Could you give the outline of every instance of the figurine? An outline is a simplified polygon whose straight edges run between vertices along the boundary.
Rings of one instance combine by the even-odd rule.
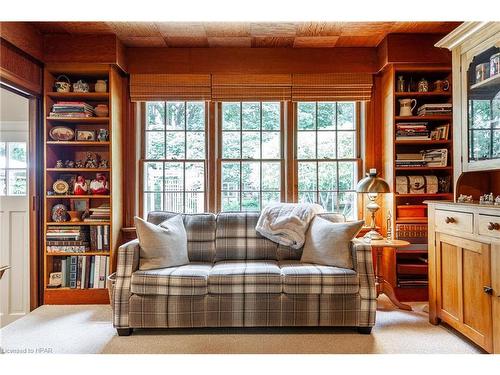
[[[99,159],[97,154],[91,152],[87,152],[86,156],[87,158],[85,162],[85,168],[97,168],[98,166],[98,159]]]
[[[85,168],[85,162],[81,160],[77,160],[75,163],[75,167],[78,168]]]
[[[73,194],[76,195],[87,195],[88,193],[88,184],[84,176],[80,175],[78,175],[74,183],[73,190]]]
[[[55,168],[64,168],[64,165],[62,160],[57,160],[56,163]]]
[[[99,129],[97,137],[98,141],[103,142],[108,140],[108,130],[106,129]]]
[[[97,173],[95,179],[91,181],[90,186],[90,190],[91,194],[98,195],[104,195],[109,194],[109,184],[106,177],[104,173]]]
[[[65,163],[65,168],[74,168],[74,163],[75,165],[74,161],[70,160],[66,160]]]
[[[472,195],[466,195],[462,194],[457,198],[457,202],[460,203],[472,203],[473,199],[472,200]]]
[[[500,205],[500,195],[496,196],[494,201],[494,205]]]
[[[99,168],[107,169],[108,167],[108,161],[105,159],[101,159],[99,163]]]
[[[67,221],[67,212],[68,210],[66,206],[62,204],[56,204],[56,205],[52,207],[51,217],[54,222],[63,222]]]
[[[488,194],[485,194],[480,197],[480,201],[479,204],[490,205],[494,204],[494,200],[493,195],[492,193]]]
[[[422,78],[418,83],[418,92],[428,92],[429,90],[429,86],[428,81],[424,78]]]

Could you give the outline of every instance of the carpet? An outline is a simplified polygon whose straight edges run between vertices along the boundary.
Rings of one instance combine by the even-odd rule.
[[[377,321],[371,335],[362,335],[351,329],[339,328],[271,328],[171,329],[135,330],[132,336],[118,337],[111,324],[111,310],[109,306],[97,305],[62,306],[45,305],[0,330],[0,347],[4,353],[118,353],[221,354],[340,354],[357,353],[366,354],[375,353],[386,354],[395,353],[418,354],[434,353],[451,354],[481,353],[481,350],[445,326],[434,326],[429,323],[424,303],[412,303],[413,312],[395,309],[385,297],[381,295],[377,315]]]

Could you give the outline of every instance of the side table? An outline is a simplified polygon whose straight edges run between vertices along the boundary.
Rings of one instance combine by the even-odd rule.
[[[410,245],[409,241],[399,240],[394,240],[388,241],[385,239],[380,240],[372,240],[370,244],[376,256],[375,269],[376,280],[377,296],[384,293],[394,305],[403,310],[412,311],[411,306],[401,303],[397,298],[394,291],[392,285],[387,282],[384,277],[382,273],[381,268],[382,257],[384,250],[391,251],[395,251],[395,249],[405,247]]]

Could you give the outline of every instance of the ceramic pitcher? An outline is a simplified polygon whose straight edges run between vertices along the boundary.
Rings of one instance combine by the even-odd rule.
[[[413,111],[417,104],[417,103],[416,99],[399,99],[400,105],[400,112],[399,116],[411,116],[413,115]]]

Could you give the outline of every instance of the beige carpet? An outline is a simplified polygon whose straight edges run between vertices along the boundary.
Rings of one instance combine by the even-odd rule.
[[[407,353],[411,354],[434,353],[480,353],[479,349],[443,326],[434,326],[429,323],[422,303],[413,303],[414,311],[408,312],[396,309],[382,296],[379,302],[379,309],[377,313],[377,323],[370,335],[361,335],[350,329],[303,328],[297,329],[288,328],[216,329],[135,330],[133,335],[128,337],[118,337],[110,322],[111,311],[109,306],[90,305],[78,306],[42,306],[31,313],[0,330],[0,347],[6,353],[25,352],[56,353],[186,353],[194,354],[241,353],[265,354],[288,353]]]

